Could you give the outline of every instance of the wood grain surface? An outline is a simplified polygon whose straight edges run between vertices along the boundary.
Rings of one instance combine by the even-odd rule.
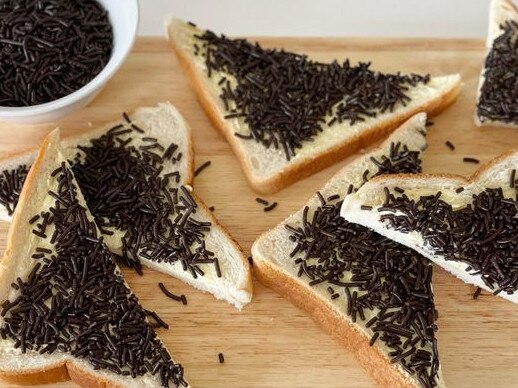
[[[253,302],[239,312],[230,306],[160,273],[148,269],[142,277],[125,270],[127,279],[145,307],[156,311],[171,325],[169,330],[160,329],[159,334],[173,354],[186,368],[186,376],[194,387],[372,387],[373,383],[351,355],[334,342],[307,317],[285,300],[256,282]],[[248,186],[237,160],[226,143],[208,122],[165,40],[158,38],[140,38],[123,68],[89,107],[58,123],[32,127],[0,124],[0,156],[37,146],[51,129],[59,125],[67,136],[115,119],[121,112],[167,100],[176,105],[193,129],[197,165],[211,159],[212,165],[196,178],[194,188],[207,204],[216,207],[215,214],[248,253],[255,238],[296,210],[338,170],[347,160],[267,198],[280,204],[274,211],[266,214],[255,200],[256,195]],[[269,38],[260,40],[265,46],[278,47],[305,53],[320,60],[345,59],[371,61],[378,70],[441,74],[461,72],[464,84],[458,101],[434,120],[435,124],[429,131],[429,147],[424,156],[424,172],[446,172],[470,175],[478,166],[461,161],[464,156],[476,157],[484,162],[505,151],[518,147],[518,129],[476,128],[473,122],[476,86],[484,54],[484,42],[467,40],[373,39],[297,39]],[[439,346],[445,381],[451,387],[508,387],[518,385],[518,306],[483,292],[478,300],[472,300],[473,288],[436,267],[434,275],[434,287],[439,318]],[[161,281],[175,293],[186,293],[189,302],[187,306],[171,301],[160,292],[157,284]],[[0,251],[4,250],[8,224],[0,222]],[[455,151],[449,150],[444,143],[449,139],[456,147]],[[225,364],[218,364],[218,352],[225,354]],[[68,387],[74,384],[63,383],[55,386]]]

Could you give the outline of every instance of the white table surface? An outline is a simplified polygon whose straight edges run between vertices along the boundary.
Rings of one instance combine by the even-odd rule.
[[[181,18],[195,22],[201,26],[231,35],[257,36],[360,36],[411,37],[434,37],[483,38],[486,34],[489,0],[140,0],[141,17],[139,35],[162,35],[164,15],[173,14]]]

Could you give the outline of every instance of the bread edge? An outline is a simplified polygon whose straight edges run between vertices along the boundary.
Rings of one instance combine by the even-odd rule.
[[[209,93],[203,85],[203,80],[195,68],[194,64],[185,52],[176,43],[173,24],[169,21],[166,26],[169,41],[202,107],[213,125],[227,141],[238,158],[247,179],[254,190],[261,194],[273,194],[285,188],[298,181],[326,168],[351,155],[358,150],[379,140],[397,128],[404,122],[414,115],[422,111],[426,112],[429,117],[439,114],[456,100],[461,88],[460,77],[458,83],[446,93],[432,100],[413,109],[407,113],[396,116],[383,125],[373,126],[361,134],[341,142],[312,158],[288,165],[278,173],[266,179],[257,178],[247,167],[245,153],[239,143],[239,139],[234,135],[223,116],[219,112]]]
[[[332,337],[353,354],[364,369],[380,386],[408,388],[415,387],[382,353],[378,348],[369,345],[369,338],[354,327],[354,323],[349,323],[339,316],[328,302],[320,298],[313,292],[309,290],[301,283],[268,261],[258,258],[254,262],[254,272],[258,280],[264,285],[272,289],[297,307],[305,312]]]

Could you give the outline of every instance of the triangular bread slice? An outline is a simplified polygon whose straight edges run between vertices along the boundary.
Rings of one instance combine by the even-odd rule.
[[[366,184],[356,193],[345,199],[341,214],[346,220],[365,226],[420,253],[462,280],[514,302],[518,304],[518,259],[516,255],[516,243],[518,232],[518,211],[516,173],[518,166],[518,151],[497,158],[481,168],[468,179],[455,175],[399,175],[378,177]]]
[[[125,282],[112,254],[105,245],[81,194],[70,168],[59,148],[59,130],[55,130],[46,139],[27,177],[9,233],[6,251],[0,266],[0,379],[5,382],[25,385],[51,383],[70,379],[82,386],[99,387],[123,387],[162,386],[166,383],[172,386],[188,386],[183,377],[183,368],[174,362],[146,318],[146,312]]]
[[[486,55],[484,65],[482,68],[479,81],[477,99],[477,106],[475,114],[475,122],[477,126],[493,126],[514,127],[518,126],[518,118],[513,119],[508,116],[509,113],[517,114],[511,111],[514,109],[509,105],[514,103],[515,97],[509,98],[504,98],[501,94],[503,89],[509,88],[511,94],[514,92],[516,76],[509,79],[509,75],[516,75],[515,64],[518,59],[518,55],[514,43],[518,29],[518,9],[512,0],[491,0],[489,11],[489,15],[488,32],[486,40]],[[514,28],[509,23],[515,23],[514,27],[515,35],[512,39],[512,47],[509,52],[510,58],[514,58],[514,62],[509,63],[509,69],[504,73],[493,68],[492,63],[499,62],[499,57],[507,41],[505,37],[505,28],[509,27]],[[491,81],[498,80],[505,80],[505,83],[500,82],[492,87],[489,83],[486,86],[486,82],[488,75]]]
[[[242,118],[224,119],[228,112],[220,96],[221,92],[218,82],[227,80],[236,81],[229,74],[212,72],[208,77],[205,59],[200,55],[195,55],[195,51],[203,50],[202,43],[196,41],[196,36],[205,33],[200,28],[171,17],[167,22],[167,34],[170,42],[195,91],[200,102],[211,121],[229,143],[240,162],[243,170],[252,188],[261,193],[273,193],[338,161],[371,144],[393,130],[410,117],[420,111],[425,111],[430,115],[437,114],[454,101],[459,91],[461,82],[459,75],[450,75],[431,78],[427,84],[420,83],[413,87],[409,86],[405,93],[411,98],[405,106],[398,104],[393,111],[388,110],[373,117],[366,117],[352,125],[345,121],[333,125],[323,124],[322,129],[311,141],[303,141],[303,147],[288,161],[284,150],[271,147],[267,148],[257,141],[241,138],[250,135],[250,129]],[[241,134],[238,138],[235,133]]]
[[[200,290],[208,292],[240,308],[252,299],[252,280],[248,261],[238,245],[217,221],[210,210],[192,191],[194,158],[191,131],[179,112],[169,103],[162,103],[157,106],[140,108],[120,121],[86,132],[80,136],[65,138],[62,142],[63,153],[72,164],[82,191],[111,251],[121,256],[122,262],[139,270],[140,263],[178,278]],[[134,245],[129,244],[129,248],[123,247],[123,240],[128,239],[128,225],[134,220],[141,220],[140,209],[147,204],[134,204],[140,200],[134,192],[141,193],[142,189],[132,184],[135,180],[131,173],[123,171],[121,179],[113,169],[120,168],[121,150],[117,147],[133,147],[132,157],[139,153],[161,158],[156,167],[157,174],[165,186],[154,194],[160,198],[146,201],[155,207],[155,202],[165,203],[172,197],[178,196],[178,201],[194,202],[195,206],[185,220],[175,220],[179,213],[185,214],[185,210],[174,210],[170,215],[172,225],[181,222],[203,224],[193,227],[196,231],[189,230],[187,248],[179,252],[171,250],[176,247],[184,243],[169,243],[167,239],[155,241],[168,250],[168,256],[154,248],[133,252]],[[19,167],[18,163],[29,166],[35,156],[33,151],[0,161],[0,176],[11,176]],[[124,201],[130,196],[129,204],[137,206],[138,213],[124,214],[127,206],[112,205],[120,199]],[[194,267],[183,264],[180,255],[188,249],[192,252],[189,263],[198,261],[195,265],[199,270],[193,271]],[[120,184],[124,189],[112,196],[107,194],[102,182],[108,185]],[[203,262],[199,249],[203,249],[218,260],[212,262]],[[170,237],[179,238],[177,233],[185,233],[168,225],[164,233],[173,233]],[[10,218],[5,206],[0,206],[6,219]],[[121,217],[131,218],[130,222],[119,223]],[[156,181],[147,171],[145,179]],[[86,152],[90,152],[91,157],[86,160]],[[130,164],[134,165],[138,158],[134,158]],[[92,148],[104,150],[92,152]],[[146,222],[154,222],[151,216]]]
[[[435,336],[435,314],[431,284],[432,266],[424,257],[365,228],[345,222],[339,215],[341,201],[374,175],[400,171],[415,172],[420,170],[420,154],[426,147],[425,130],[426,114],[418,114],[407,121],[377,148],[353,161],[336,174],[304,207],[255,241],[252,248],[254,271],[258,279],[305,311],[328,332],[355,355],[367,372],[382,386],[444,386]],[[419,341],[414,327],[422,324],[416,317],[400,306],[404,303],[415,304],[416,310],[426,315],[427,338],[418,356],[412,355],[411,341]],[[399,289],[403,283],[421,286],[419,296],[424,297],[426,307],[421,310],[415,296],[399,294],[400,300],[392,299],[388,290]],[[366,283],[375,273],[379,274],[370,297],[353,283]],[[428,368],[420,372],[410,364],[421,356],[433,364],[435,372]],[[394,324],[392,333],[379,331],[383,326],[383,320],[391,317]],[[350,299],[363,300],[366,306],[361,313],[353,308],[358,304]],[[380,303],[387,303],[389,315],[380,311]],[[368,300],[374,300],[377,296],[383,302],[373,302],[370,310]],[[402,333],[408,337],[394,338],[394,332]],[[386,341],[391,337],[395,348],[390,348]],[[407,324],[407,330],[397,330]],[[357,275],[353,279],[351,270]],[[328,252],[323,257],[320,252]],[[378,294],[379,286],[383,291]]]

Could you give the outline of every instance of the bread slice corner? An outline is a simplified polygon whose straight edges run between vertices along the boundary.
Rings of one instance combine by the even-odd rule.
[[[378,346],[369,346],[369,338],[363,329],[346,315],[344,306],[332,303],[325,288],[319,289],[309,286],[308,282],[297,276],[298,269],[290,255],[296,244],[290,240],[285,225],[298,225],[304,211],[303,207],[274,228],[264,233],[256,239],[252,246],[253,268],[257,279],[263,284],[274,290],[305,312],[344,347],[353,353],[367,373],[381,386],[415,387],[419,386],[417,379],[395,363],[391,363],[385,352]],[[364,155],[359,156],[336,173],[320,191],[323,198],[337,193],[347,198],[346,194],[349,184],[357,187],[362,185],[364,172],[375,167],[371,158],[380,159],[382,155],[387,155],[392,143],[400,143],[408,146],[410,150],[421,152],[427,147],[426,136],[426,114],[420,113],[413,116],[397,129],[378,147]],[[310,213],[321,203],[318,196],[314,196],[305,204]],[[438,370],[438,387],[445,387],[441,369]]]
[[[214,81],[207,77],[204,62],[195,56],[192,48],[194,35],[204,32],[192,25],[172,17],[166,21],[166,30],[167,36],[201,104],[212,123],[229,143],[240,162],[243,170],[252,188],[257,192],[267,194],[276,192],[296,182],[325,168],[382,138],[416,113],[423,111],[431,116],[439,113],[456,100],[461,86],[461,79],[459,74],[433,77],[427,85],[419,85],[410,89],[409,96],[413,99],[404,107],[397,107],[394,112],[387,112],[351,126],[346,122],[325,128],[311,143],[307,143],[291,160],[287,161],[281,150],[266,147],[256,142],[237,138],[234,133],[243,131],[246,126],[240,119],[225,119],[225,109]]]
[[[493,46],[494,41],[502,34],[502,30],[500,27],[509,21],[514,22],[518,22],[518,9],[513,0],[491,0],[489,7],[489,15],[488,30],[486,40],[486,59]],[[475,124],[479,127],[491,126],[496,127],[517,127],[518,124],[495,120],[485,117],[481,117],[478,113],[477,107],[473,116]],[[481,95],[481,91],[485,81],[485,76],[486,68],[485,63],[482,66],[479,81],[476,100],[478,105]]]
[[[475,285],[493,294],[495,290],[488,287],[479,274],[470,273],[470,267],[466,262],[448,259],[437,253],[427,244],[421,232],[416,230],[405,233],[394,229],[379,219],[381,213],[376,209],[381,207],[385,200],[385,188],[392,192],[396,187],[403,190],[410,199],[417,200],[420,196],[435,195],[441,191],[441,199],[458,209],[472,203],[474,194],[479,194],[487,188],[501,188],[505,197],[515,198],[516,194],[510,186],[510,174],[518,167],[518,151],[513,151],[500,156],[481,167],[468,179],[464,177],[452,174],[403,174],[388,176],[379,176],[366,183],[359,191],[347,197],[342,204],[341,214],[347,221],[365,226],[386,237],[415,250],[466,283]],[[510,294],[501,291],[498,296],[518,304],[518,291]],[[373,210],[362,209],[362,205],[371,206]],[[463,192],[456,192],[458,188],[463,188]]]

